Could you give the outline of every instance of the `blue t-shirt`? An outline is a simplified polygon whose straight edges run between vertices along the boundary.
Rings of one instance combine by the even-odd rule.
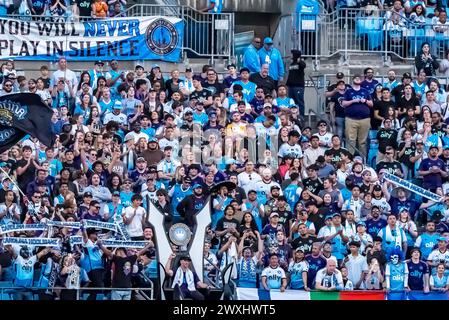
[[[420,249],[422,257],[423,260],[427,260],[428,257],[437,243],[438,243],[438,238],[441,236],[437,233],[430,234],[426,233],[423,233],[418,237],[417,242],[420,241],[418,248]]]
[[[431,173],[424,176],[423,177],[423,188],[426,189],[435,189],[442,186],[442,177],[440,173]],[[420,165],[419,170],[426,171],[428,171],[431,167],[435,166],[441,169],[441,170],[446,171],[446,168],[444,163],[441,159],[437,158],[436,160],[433,160],[429,158],[425,158],[427,159],[422,160]]]
[[[318,271],[326,266],[327,262],[327,260],[322,256],[321,255],[315,258],[310,254],[305,257],[305,259],[308,263],[308,269],[307,286],[310,288],[314,288],[315,284],[315,278]]]
[[[377,221],[370,219],[366,221],[367,233],[371,235],[373,238],[377,236],[380,230],[384,228],[387,224],[387,222],[386,220],[381,218]]]
[[[371,113],[370,108],[366,103],[354,103],[345,107],[345,113],[346,117],[353,119],[358,120],[369,118]],[[345,93],[344,98],[347,102],[356,99],[362,99],[371,100],[371,96],[367,90],[363,88],[357,91],[350,87]]]
[[[397,291],[404,290],[404,286],[405,268],[406,265],[405,262],[399,262],[397,265],[390,263],[387,264],[390,270],[390,289],[393,291]]]
[[[411,260],[407,262],[408,272],[409,270],[408,284],[410,289],[413,290],[423,290],[424,286],[424,282],[423,281],[424,275],[429,273],[429,270],[427,264],[423,261],[419,261],[418,263],[414,264]]]
[[[257,288],[257,262],[255,258],[246,259],[242,257],[237,265],[238,277],[238,287],[247,288]]]
[[[374,79],[373,78],[371,82],[369,82],[366,80],[362,81],[361,85],[361,89],[362,88],[368,91],[371,96],[374,92],[376,85],[380,83],[376,80]]]
[[[254,98],[257,86],[256,84],[250,81],[249,81],[246,83],[242,82],[244,81],[239,80],[239,81],[234,82],[234,86],[237,85],[241,85],[243,89],[242,92],[244,101],[249,103],[253,98]]]

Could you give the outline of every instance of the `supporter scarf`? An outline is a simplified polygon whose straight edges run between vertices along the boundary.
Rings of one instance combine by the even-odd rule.
[[[438,195],[416,185],[408,181],[402,179],[396,176],[386,172],[384,174],[384,178],[388,181],[404,188],[419,195],[435,202],[440,202],[442,199],[442,197]]]
[[[79,245],[83,244],[83,240],[82,236],[70,236],[69,240],[70,244],[70,245],[74,246],[72,245],[81,244]]]
[[[66,228],[79,229],[81,228],[81,223],[79,222],[71,222],[53,221],[49,220],[46,222],[47,226]]]
[[[185,272],[185,274],[188,290],[191,291],[196,291],[193,272],[189,269]],[[176,285],[180,285],[178,286],[181,287],[183,283],[183,273],[184,273],[181,267],[178,267],[173,282],[172,287],[173,289]]]
[[[49,264],[50,262],[51,264],[51,269],[48,280],[48,288],[45,293],[48,294],[52,294],[53,292],[52,288],[55,286],[59,273],[59,265],[56,263],[50,258],[47,260]]]
[[[65,285],[67,289],[79,289],[80,285],[80,268],[75,264],[73,264],[69,267],[68,276],[66,280]]]
[[[111,223],[98,221],[92,220],[83,220],[83,224],[85,228],[97,228],[109,230],[117,232],[117,227],[115,223]]]
[[[396,235],[397,236],[393,236],[391,228],[388,226],[386,226],[385,229],[385,241],[395,242],[395,247],[403,248],[402,247],[402,240],[401,231],[399,227],[397,226],[395,227]]]
[[[9,225],[4,225],[0,226],[0,234],[3,234],[11,232],[26,231],[43,231],[47,229],[46,225],[44,224],[11,224]]]
[[[42,246],[59,247],[60,245],[60,239],[54,238],[29,238],[9,237],[5,237],[3,241],[3,245],[13,245],[11,244],[27,245]]]
[[[130,248],[141,249],[145,247],[147,243],[146,241],[133,241],[113,240],[103,240],[102,243],[105,247],[117,248],[120,247]]]

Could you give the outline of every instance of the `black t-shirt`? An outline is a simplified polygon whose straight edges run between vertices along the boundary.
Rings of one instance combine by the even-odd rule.
[[[397,161],[390,162],[382,161],[376,165],[376,172],[378,172],[382,169],[386,169],[390,174],[395,174],[396,169],[399,169],[402,173],[402,170],[401,163]]]
[[[316,233],[325,225],[325,215],[319,211],[315,214],[310,213],[308,220],[309,221],[313,223],[315,227]]]
[[[344,93],[336,92],[330,99],[331,102],[334,102],[335,117],[342,118],[346,117],[345,116],[345,114],[344,107],[342,106],[342,102],[344,101]]]
[[[211,95],[210,91],[203,88],[201,91],[196,91],[198,90],[193,91],[190,95],[190,99],[196,99],[200,102],[203,102],[207,100]]]
[[[261,73],[255,73],[251,75],[249,80],[254,83],[259,87],[263,88],[265,94],[271,94],[273,90],[276,90],[275,83],[272,77],[268,76],[266,78],[262,78],[260,74]]]
[[[316,195],[324,188],[323,185],[322,181],[318,178],[314,180],[311,179],[311,178],[307,178],[303,180],[303,183],[304,187],[314,194]]]
[[[219,94],[224,92],[224,89],[222,84],[218,82],[212,83],[214,84],[209,84],[207,81],[203,86],[204,89],[209,91],[211,96],[216,95],[214,94]]]
[[[92,7],[91,9],[92,1],[90,0],[72,0],[72,4],[76,3],[78,7],[79,11],[79,15],[82,17],[90,17],[91,15]]]
[[[360,193],[367,194],[365,193],[369,192],[370,188],[370,185],[365,185],[367,184],[362,183],[360,187]]]
[[[384,118],[387,117],[389,107],[395,107],[394,103],[391,101],[385,101],[381,100],[374,103],[374,111],[378,110],[380,116]],[[372,123],[372,127],[375,129],[379,128],[381,124],[381,121],[376,119],[373,119]]]
[[[397,137],[398,133],[396,130],[392,129],[387,129],[383,128],[379,130],[377,134],[377,138],[379,146],[379,150],[382,154],[386,152],[386,147],[389,146],[393,147],[395,150],[397,147]]]
[[[399,101],[399,100],[404,94],[404,86],[405,85],[401,84],[397,86],[391,91],[391,96],[393,96],[395,97],[395,101]],[[412,88],[412,95],[415,95],[415,91],[413,87]]]
[[[300,236],[294,240],[293,241],[291,244],[292,248],[295,250],[300,247],[303,251],[305,255],[311,253],[313,243],[318,241],[317,237],[309,235],[306,239],[306,237],[302,237]]]
[[[222,231],[226,229],[234,227],[237,231],[238,229],[239,223],[237,219],[233,218],[232,219],[228,219],[225,217],[221,219],[217,222],[217,223],[216,231]],[[229,235],[230,237],[229,233],[225,233],[221,238],[221,244],[223,245],[227,242]]]
[[[112,261],[114,265],[114,272],[112,282],[112,287],[117,288],[132,288],[131,278],[132,274],[133,266],[137,259],[136,255],[124,258],[114,255]]]
[[[405,149],[404,153],[399,159],[400,162],[405,164],[407,167],[411,168],[413,167],[413,163],[410,161],[410,157],[415,156],[416,146],[414,142],[411,142],[411,145]],[[399,152],[404,148],[405,144],[405,142],[401,142],[398,148]]]
[[[326,156],[331,156],[332,158],[331,162],[334,166],[338,164],[342,159],[343,158],[341,158],[343,154],[347,156],[351,159],[352,159],[352,154],[346,149],[342,148],[336,149],[332,148],[325,151],[325,153]]]
[[[302,60],[301,59],[298,63],[297,61],[292,63],[289,68],[289,72],[287,80],[286,85],[290,87],[305,87],[304,70],[306,67],[306,63]]]
[[[20,188],[21,189],[26,190],[26,185],[34,180],[35,176],[35,173],[36,169],[31,160],[29,165],[23,174],[17,177],[17,181]],[[17,162],[17,168],[21,168],[26,166],[28,162],[27,160],[23,159],[22,159]]]
[[[410,99],[408,100],[403,96],[396,100],[396,109],[400,111],[405,111],[410,107],[416,108],[414,107],[419,106],[420,106],[420,102],[418,98],[417,97],[412,95]],[[403,114],[402,118],[404,116]]]

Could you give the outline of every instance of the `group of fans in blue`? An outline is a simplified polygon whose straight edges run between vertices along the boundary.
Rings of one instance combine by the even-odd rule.
[[[150,201],[163,215],[166,232],[175,223],[184,223],[193,232],[197,224],[196,214],[206,205],[211,205],[211,225],[206,231],[203,270],[191,270],[190,257],[173,255],[165,266],[165,272],[191,299],[204,299],[209,290],[223,285],[221,273],[230,263],[235,265],[231,277],[238,287],[272,290],[333,290],[448,291],[449,258],[447,243],[449,235],[448,153],[446,115],[446,92],[440,88],[438,81],[419,72],[414,81],[408,72],[399,81],[392,70],[386,83],[378,83],[369,67],[363,76],[355,76],[351,87],[340,72],[326,94],[331,114],[311,128],[304,124],[304,62],[299,51],[294,51],[286,82],[280,72],[271,78],[272,69],[279,71],[263,53],[273,49],[273,40],[264,38],[264,52],[253,55],[262,40],[256,38],[250,48],[251,68],[228,65],[226,74],[220,81],[217,70],[207,65],[196,75],[192,70],[162,70],[156,63],[148,72],[139,64],[132,70],[121,70],[120,61],[96,61],[92,69],[76,75],[64,57],[59,59],[57,71],[42,67],[40,77],[17,76],[14,61],[3,62],[1,95],[19,92],[36,93],[55,111],[52,121],[58,139],[53,147],[47,147],[30,136],[1,155],[0,222],[3,240],[0,246],[0,277],[3,299],[142,299],[148,286],[160,288],[157,243],[148,220]],[[372,116],[369,129],[369,149],[364,151],[348,145],[343,124],[356,125],[362,119],[345,119],[347,109],[368,107]],[[107,227],[112,224],[121,225],[131,241],[145,241],[145,247],[108,247],[107,239],[121,239],[119,233]],[[385,177],[386,173],[411,181],[440,197],[441,201],[429,200],[425,194],[409,191]],[[57,238],[60,245],[40,246],[27,239]],[[24,240],[16,243],[4,243],[7,236]],[[173,244],[174,253],[182,249]],[[420,94],[420,83],[426,87]],[[161,291],[154,290],[156,299]]]

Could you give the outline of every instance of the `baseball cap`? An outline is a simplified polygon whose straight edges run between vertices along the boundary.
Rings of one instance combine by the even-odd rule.
[[[278,212],[273,212],[270,214],[270,218],[275,217],[273,216],[278,216],[279,218],[279,216]]]
[[[203,186],[201,184],[197,183],[193,186],[192,190],[193,189],[199,188],[203,188]]]
[[[158,140],[158,139],[154,137],[150,137],[152,138],[149,138],[148,143],[156,142],[157,144]]]
[[[341,72],[337,72],[336,77],[338,79],[343,79],[344,78],[344,74]]]
[[[341,218],[341,214],[338,212],[335,213],[331,216],[333,217],[340,216]]]
[[[408,212],[410,210],[406,207],[402,207],[401,209],[400,207],[399,213],[403,213],[401,212],[406,211]]]
[[[404,79],[407,78],[412,79],[411,74],[409,72],[405,72],[407,73],[404,73],[402,78]]]
[[[138,157],[136,161],[137,162],[146,162],[145,158],[143,157]]]
[[[415,143],[418,144],[424,144],[423,140],[419,140]]]
[[[366,228],[366,225],[364,221],[360,221],[358,222],[357,222],[356,226],[365,226]]]
[[[185,111],[184,115],[191,114],[193,115],[193,111],[192,113],[191,109],[189,109]]]
[[[227,67],[228,71],[231,67],[236,68],[236,65],[234,64],[231,64],[227,65]]]
[[[114,104],[113,109],[120,109],[120,111],[123,107],[121,101],[116,101]]]
[[[276,185],[272,185],[274,186],[271,186],[270,190],[273,191],[271,190],[278,189],[279,191],[280,187]]]
[[[373,190],[376,191],[381,191],[382,189],[381,185],[378,184],[374,186]]]
[[[190,177],[186,176],[183,178],[183,181],[187,183],[191,183],[192,181],[192,179]]]
[[[447,242],[447,239],[445,237],[441,236],[440,237],[439,236],[437,240],[439,241],[442,241]]]
[[[92,193],[90,192],[85,192],[83,195],[83,197],[93,197]]]
[[[192,68],[187,68],[186,67],[185,72],[193,72]]]
[[[184,255],[180,257],[180,261],[184,260],[185,261],[191,261],[191,259],[188,255]]]
[[[251,73],[250,72],[250,70],[248,68],[244,67],[240,69],[240,73],[245,72]]]
[[[299,247],[295,249],[295,252],[299,252],[300,251],[304,253],[304,249],[301,248],[303,247]]]
[[[449,145],[445,145],[443,148],[443,150],[449,150]]]
[[[433,145],[429,147],[429,150],[434,149],[438,149],[438,146]]]
[[[157,64],[153,64],[152,67],[152,69],[159,68],[160,70],[160,66]]]
[[[114,191],[112,195],[115,196],[120,196],[120,192],[118,191]]]
[[[97,60],[97,62],[96,60],[94,64],[97,65],[104,65],[104,62],[100,60]]]
[[[363,158],[361,156],[357,156],[355,157],[354,158],[354,162],[358,162],[363,163]]]
[[[273,42],[272,38],[268,37],[267,36],[264,40],[264,44],[273,44]]]
[[[144,70],[144,67],[141,65],[136,65],[135,68],[135,70],[139,69],[139,68]]]

